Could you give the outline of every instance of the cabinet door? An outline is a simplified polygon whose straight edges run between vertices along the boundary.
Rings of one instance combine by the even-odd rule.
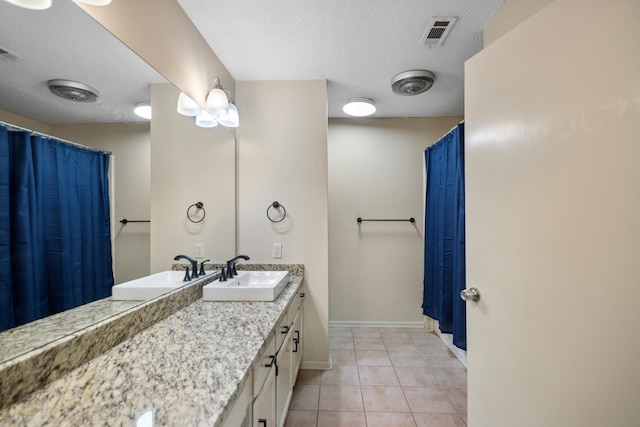
[[[292,344],[293,330],[290,328],[276,357],[277,362],[276,391],[276,403],[277,425],[282,427],[285,421],[287,412],[292,394],[292,375],[293,361]]]
[[[293,387],[296,383],[298,372],[301,366],[303,350],[303,310],[304,304],[301,304],[296,314],[292,327],[293,331],[292,344],[293,348],[292,352],[293,356],[292,377],[292,381],[291,386]]]
[[[275,372],[276,370],[274,366],[269,372],[261,391],[254,400],[253,407],[253,427],[276,427],[276,407]]]

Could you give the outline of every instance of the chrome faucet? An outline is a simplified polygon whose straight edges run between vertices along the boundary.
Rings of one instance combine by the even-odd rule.
[[[184,259],[190,262],[192,267],[192,273],[191,278],[195,280],[198,276],[197,261],[194,259],[186,255],[181,254],[183,255],[178,255],[173,259],[176,261],[181,260],[179,259]]]
[[[239,259],[247,260],[251,259],[248,256],[244,255],[239,255],[228,261],[227,262],[227,276],[228,278],[232,278],[233,276],[237,275],[237,272],[235,267],[236,261],[240,260]]]

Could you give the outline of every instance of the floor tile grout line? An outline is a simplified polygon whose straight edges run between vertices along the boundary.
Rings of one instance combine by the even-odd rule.
[[[454,409],[454,414],[464,422],[464,418],[459,413],[445,389],[445,388],[440,379],[435,375],[434,368],[429,362],[426,355],[429,354],[421,350],[415,351],[421,354],[427,366],[425,367],[434,377],[439,389],[444,393],[448,401]],[[361,365],[358,363],[357,356],[358,351],[355,347],[355,337],[353,333],[353,328],[351,328],[351,335],[354,355],[356,356],[356,367],[358,375],[359,386],[361,394],[362,404],[365,418],[365,422],[368,426],[368,420],[366,414],[369,412],[387,412],[385,411],[366,411],[364,404],[364,394],[362,390],[362,381],[360,373]],[[410,387],[406,387],[401,384],[396,370],[397,366],[391,362],[391,367],[401,389],[406,402],[409,406],[410,412],[416,425],[419,423],[416,418],[416,414],[421,412],[414,412],[409,404],[405,391],[405,388],[412,388]],[[389,353],[390,349],[388,348],[387,344],[382,335],[381,336],[387,358],[391,361],[391,357]],[[407,334],[415,346],[429,343],[420,343],[415,341],[413,336]],[[374,367],[386,367],[388,366],[370,365],[363,365],[361,366]],[[453,368],[447,368],[446,366],[441,369],[455,369]],[[319,414],[315,423],[317,424],[319,419]],[[337,351],[341,349],[333,349]],[[318,410],[318,415],[320,411]],[[389,412],[394,413],[394,411]]]

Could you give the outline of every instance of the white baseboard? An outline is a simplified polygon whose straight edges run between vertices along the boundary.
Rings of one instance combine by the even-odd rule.
[[[330,370],[332,367],[331,361],[304,361],[303,359],[300,369],[317,370]]]
[[[365,327],[388,328],[425,328],[424,321],[329,321],[329,327]]]
[[[458,359],[464,366],[466,369],[467,365],[467,352],[457,347],[453,343],[453,335],[451,334],[442,333],[439,329],[439,322],[426,316],[425,317],[425,324],[430,324],[435,332],[449,349]]]

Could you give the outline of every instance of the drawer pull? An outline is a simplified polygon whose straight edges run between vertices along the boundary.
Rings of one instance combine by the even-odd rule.
[[[285,334],[285,336],[288,332],[290,328],[289,326],[283,326],[281,327],[282,331],[281,329],[281,334]]]
[[[302,298],[306,297],[305,296],[305,293],[303,292],[302,292],[298,295]]]
[[[299,352],[298,351],[298,343],[299,343],[298,339],[294,339],[293,341],[295,345],[294,350],[293,348],[293,353]]]
[[[258,422],[260,425],[261,423],[263,427],[267,427],[267,420],[265,419],[259,419]]]
[[[267,356],[271,359],[270,363],[264,365],[264,367],[272,367],[276,362],[276,357],[273,355],[269,355],[271,356]]]
[[[296,330],[294,332],[295,336],[296,335],[295,339],[298,343],[300,340],[300,331]]]

